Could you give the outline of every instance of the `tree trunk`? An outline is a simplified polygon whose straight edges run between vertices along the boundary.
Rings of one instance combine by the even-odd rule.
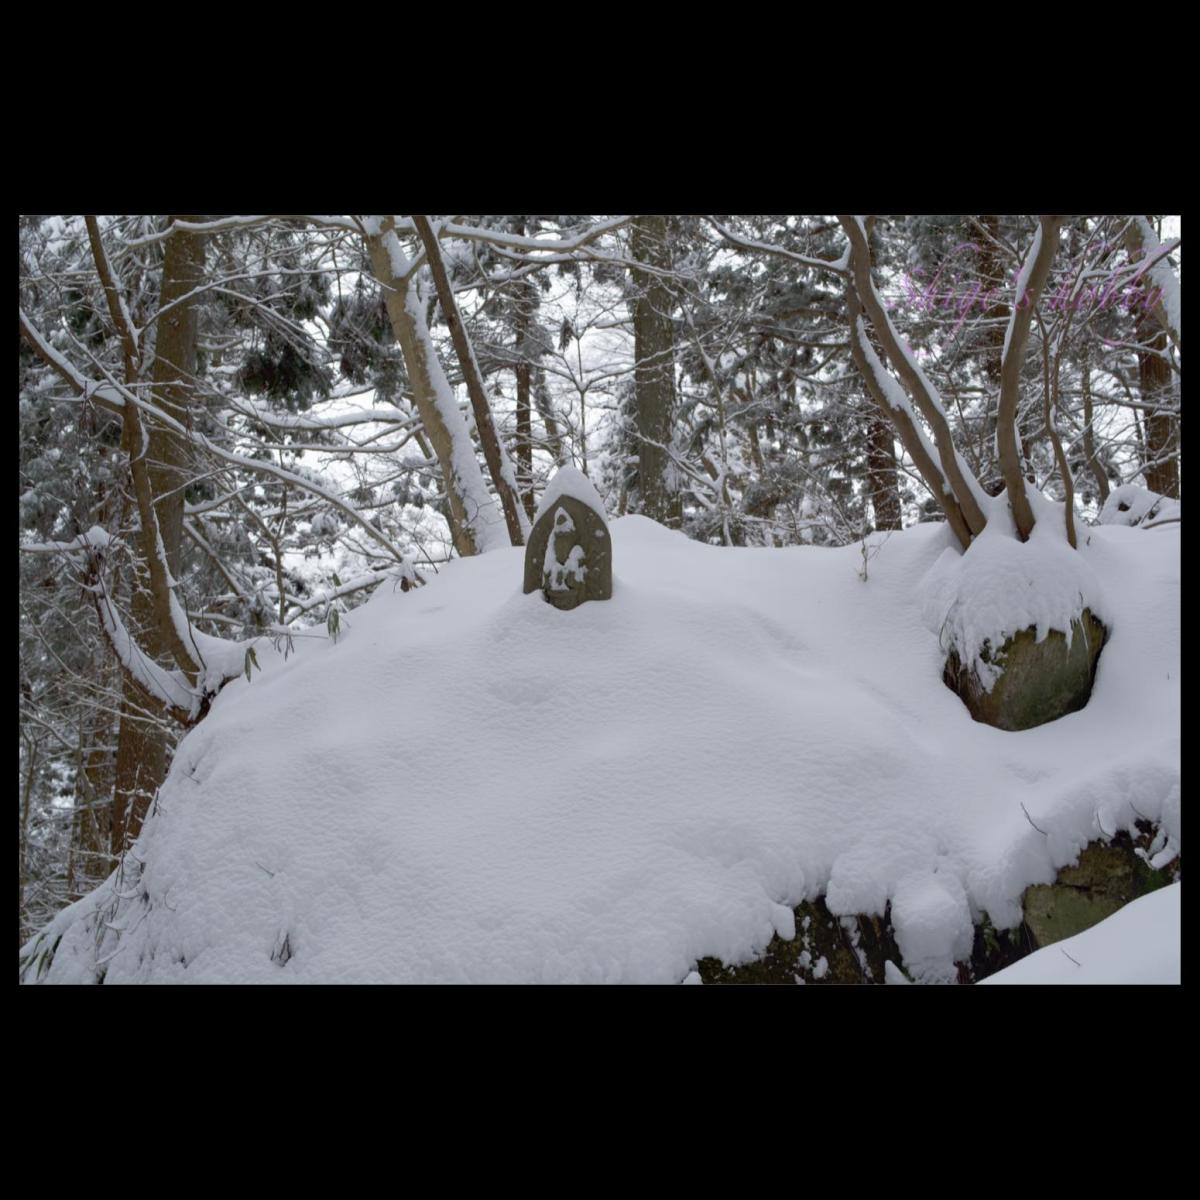
[[[196,368],[198,312],[195,298],[186,298],[202,281],[204,266],[204,236],[176,230],[166,239],[159,309],[174,306],[157,321],[152,395],[157,406],[185,424]],[[159,722],[135,716],[140,708],[155,713],[158,708],[130,678],[124,681],[116,767],[110,843],[113,855],[119,855],[137,837],[152,798],[166,774],[166,735]],[[172,432],[151,426],[146,431],[145,457],[155,513],[170,576],[179,579],[185,480],[185,445]],[[162,627],[161,610],[157,618],[146,561],[155,548],[142,544],[135,572],[131,631],[148,653],[170,664],[171,631]],[[142,447],[128,445],[129,454],[142,454]],[[195,221],[201,218],[187,215],[180,220]]]
[[[528,520],[532,523],[537,512],[532,489],[532,432],[531,407],[532,366],[529,360],[530,336],[535,300],[532,283],[520,279],[515,285],[516,327],[514,352],[516,360],[515,372],[516,392],[516,464],[518,489]],[[522,222],[517,231],[523,235],[525,228]]]
[[[530,337],[537,303],[534,285],[527,280],[519,280],[515,283],[514,300],[516,310],[514,355],[516,359],[515,373],[516,393],[516,439],[515,448],[518,489],[527,518],[531,524],[536,516],[536,505],[532,487],[532,442],[531,397],[533,370],[530,358]],[[517,224],[517,233],[523,237],[527,228],[523,219]]]
[[[76,814],[73,824],[68,874],[71,901],[77,900],[106,878],[113,868],[111,825],[114,790],[115,740],[118,729],[109,705],[103,703],[86,724],[80,719],[81,741],[75,791]],[[113,694],[117,676],[111,655],[101,646],[94,676],[105,694]]]
[[[532,392],[534,405],[537,409],[545,427],[547,436],[547,448],[554,458],[556,466],[561,465],[565,462],[563,440],[563,434],[553,410],[549,390],[546,382],[544,369],[539,368]]]
[[[989,237],[981,236],[978,243],[977,258],[981,289],[985,297],[993,301],[982,312],[984,322],[982,363],[983,373],[991,390],[986,401],[978,461],[988,469],[980,482],[987,493],[994,496],[1003,490],[1003,478],[994,457],[996,422],[996,398],[999,392],[1005,327],[1009,314],[1009,308],[1002,298],[1005,281],[1005,268],[998,249]],[[978,219],[990,236],[999,239],[1000,223],[997,215],[983,215]]]
[[[868,429],[868,467],[870,491],[876,530],[899,530],[901,526],[901,508],[898,486],[893,427],[882,420],[872,420]]]
[[[1141,402],[1155,406],[1141,415],[1146,430],[1145,465],[1142,472],[1151,491],[1176,499],[1180,498],[1180,433],[1174,410],[1174,389],[1172,385],[1166,329],[1150,302],[1153,296],[1150,281],[1143,280],[1140,289],[1146,301],[1135,309],[1138,314],[1138,381],[1141,387]],[[1130,253],[1141,253],[1141,245],[1132,244]]]
[[[681,499],[673,482],[674,472],[669,450],[674,412],[674,355],[671,293],[659,274],[634,268],[631,275],[639,293],[634,303],[636,423],[639,445],[638,484],[643,514],[669,527],[678,528],[682,522]],[[633,221],[632,255],[639,262],[663,271],[670,268],[665,216],[644,216]]]
[[[27,750],[27,769],[21,797],[21,812],[19,898],[19,924],[20,946],[25,944],[27,932],[25,925],[25,898],[28,879],[28,835],[39,745],[37,741],[22,734]]]
[[[932,433],[938,461],[937,476],[931,477],[919,466],[924,477],[952,524],[961,519],[969,532],[964,546],[986,526],[986,519],[980,503],[982,490],[954,445],[946,414],[934,387],[917,365],[891,321],[871,277],[871,260],[866,230],[860,218],[843,215],[838,218],[850,242],[851,285],[856,293],[856,302],[865,312],[885,353]],[[910,442],[924,436],[908,414],[901,420],[895,406],[875,395],[883,411],[895,421],[903,444],[911,457],[913,452]],[[857,316],[852,316],[851,344],[862,340],[856,333]],[[951,516],[951,507],[958,510],[957,516]],[[946,487],[936,481],[939,475]]]
[[[934,457],[935,452],[920,427],[898,384],[888,373],[868,337],[859,292],[854,280],[847,277],[845,291],[849,338],[852,358],[872,398],[881,412],[891,423],[905,451],[912,460],[931,494],[937,501],[964,550],[971,545],[972,533],[958,501],[951,492],[945,476]]]
[[[383,232],[365,235],[374,274],[384,289],[386,307],[393,331],[400,345],[419,414],[442,471],[448,501],[451,538],[458,553],[465,557],[508,544],[499,512],[485,484],[466,425],[432,343],[413,268],[385,218]]]
[[[1173,410],[1172,370],[1166,358],[1168,334],[1155,320],[1152,313],[1143,311],[1138,324],[1139,339],[1143,348],[1138,350],[1141,402],[1157,407],[1143,413],[1145,433],[1145,463],[1143,474],[1149,491],[1179,499],[1178,430]]]
[[[412,218],[424,246],[428,263],[468,392],[486,462],[503,511],[510,541],[515,546],[524,545],[525,535],[517,492],[517,481],[510,462],[499,439],[485,390],[481,373],[460,314],[442,257],[438,239],[426,216],[414,214]]]
[[[517,477],[518,488],[527,518],[532,524],[536,511],[532,487],[532,430],[530,397],[531,393],[531,369],[528,363],[519,363],[516,368],[516,435]],[[518,346],[522,339],[518,336]]]
[[[1039,232],[1023,264],[1019,278],[1015,312],[1011,320],[1001,364],[1001,389],[998,410],[997,440],[1002,473],[1019,538],[1023,541],[1028,540],[1035,521],[1018,455],[1018,413],[1020,405],[1020,382],[1033,312],[1048,277],[1056,253],[1059,233],[1063,220],[1062,216],[1042,216],[1040,220]]]
[[[1097,485],[1100,506],[1104,504],[1108,497],[1110,489],[1106,469],[1097,454],[1094,430],[1094,410],[1090,382],[1090,364],[1088,347],[1085,343],[1081,364],[1081,377],[1083,401],[1083,416],[1084,420],[1083,447],[1086,462]]]

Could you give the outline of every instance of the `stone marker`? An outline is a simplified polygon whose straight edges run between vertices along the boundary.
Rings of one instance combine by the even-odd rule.
[[[561,467],[547,487],[526,545],[523,592],[527,594],[541,588],[547,602],[562,610],[569,610],[588,600],[610,599],[612,592],[612,557],[611,540],[600,499],[589,480],[574,467]]]

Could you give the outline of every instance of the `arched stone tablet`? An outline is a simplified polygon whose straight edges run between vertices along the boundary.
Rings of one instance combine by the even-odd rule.
[[[569,610],[588,600],[610,599],[612,592],[612,558],[611,539],[599,497],[589,480],[573,467],[562,467],[546,489],[526,546],[523,590],[526,594],[540,589],[548,602],[563,610]]]

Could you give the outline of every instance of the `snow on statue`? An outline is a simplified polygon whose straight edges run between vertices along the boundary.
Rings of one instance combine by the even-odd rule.
[[[609,599],[612,593],[612,548],[602,501],[589,479],[574,467],[561,467],[550,482],[542,498],[526,548],[523,591],[527,594],[540,589],[547,601],[565,612],[588,600]]]

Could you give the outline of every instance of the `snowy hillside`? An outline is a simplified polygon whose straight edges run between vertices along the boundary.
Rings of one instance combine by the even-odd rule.
[[[228,685],[205,720],[182,743],[153,815],[123,872],[57,918],[41,948],[58,945],[46,976],[50,981],[286,982],[682,982],[704,955],[742,962],[794,928],[793,905],[823,894],[833,914],[891,913],[906,972],[916,981],[952,980],[982,913],[1001,929],[1018,923],[1022,890],[1072,861],[1084,844],[1145,819],[1163,822],[1173,850],[1180,838],[1180,529],[1094,528],[1080,554],[1100,585],[1111,630],[1089,706],[1054,723],[1016,734],[977,724],[941,679],[944,654],[922,615],[943,577],[932,569],[951,541],[945,525],[923,525],[882,539],[863,580],[860,548],[760,550],[710,548],[635,516],[612,522],[614,596],[565,613],[522,591],[522,551],[506,549],[451,563],[424,588],[405,594],[385,586],[346,620],[338,643],[307,643],[287,662],[261,649],[262,674]]]

